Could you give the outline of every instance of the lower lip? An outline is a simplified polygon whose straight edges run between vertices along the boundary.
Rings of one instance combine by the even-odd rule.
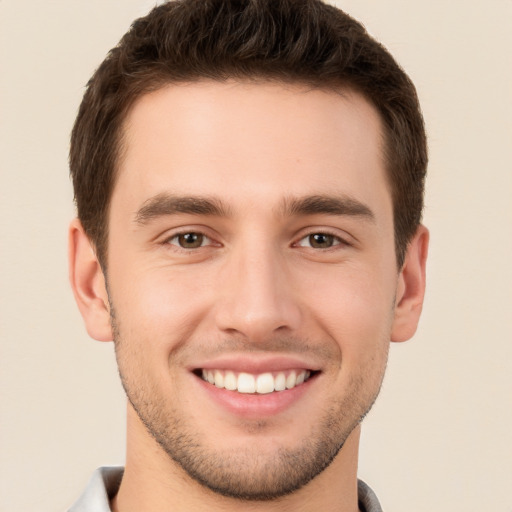
[[[249,419],[257,419],[278,414],[289,408],[298,402],[310,388],[318,375],[314,375],[305,382],[291,389],[265,394],[246,394],[219,388],[205,381],[199,377],[194,376],[204,391],[208,394],[211,399],[232,414]]]

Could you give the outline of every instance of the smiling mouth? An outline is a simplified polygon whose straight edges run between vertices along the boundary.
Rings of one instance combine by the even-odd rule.
[[[318,372],[307,370],[289,370],[285,372],[269,372],[254,374],[216,369],[198,369],[194,373],[205,381],[213,385],[218,388],[245,394],[267,394],[275,392],[280,392],[292,389],[305,383]]]

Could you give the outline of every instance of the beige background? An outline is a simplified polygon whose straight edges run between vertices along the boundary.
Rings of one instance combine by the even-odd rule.
[[[512,75],[512,0],[433,0],[341,0],[337,3],[357,18],[392,51],[417,84],[430,136],[431,159],[425,217],[432,234],[428,294],[420,330],[413,341],[392,347],[389,370],[379,402],[365,422],[359,475],[373,485],[387,512],[512,511]],[[63,511],[78,495],[93,470],[100,465],[124,462],[124,402],[110,345],[88,340],[67,284],[66,227],[73,214],[72,193],[67,174],[68,137],[86,81],[105,54],[128,27],[131,20],[146,11],[151,2],[136,0],[0,0],[0,153],[1,157],[0,362],[0,511]]]

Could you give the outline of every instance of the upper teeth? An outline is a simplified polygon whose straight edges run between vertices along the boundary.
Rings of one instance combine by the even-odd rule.
[[[269,372],[255,375],[243,372],[237,374],[232,371],[210,370],[202,369],[202,379],[219,388],[236,391],[240,393],[258,393],[263,394],[275,391],[282,391],[286,389],[291,389],[307,380],[310,376],[310,371],[306,370],[293,370],[289,372],[279,372],[274,374]]]

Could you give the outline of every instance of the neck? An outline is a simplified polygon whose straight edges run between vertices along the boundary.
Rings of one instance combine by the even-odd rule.
[[[271,501],[245,501],[220,495],[203,486],[191,478],[186,472],[167,455],[148,433],[134,412],[129,407],[126,468],[118,494],[111,502],[112,512],[147,512],[155,510],[163,512],[197,510],[207,510],[211,512],[226,512],[243,510],[249,512],[296,512],[316,510],[336,510],[342,512],[358,512],[357,487],[357,463],[360,432],[360,427],[356,427],[347,439],[342,449],[328,467],[305,486],[291,494]]]

